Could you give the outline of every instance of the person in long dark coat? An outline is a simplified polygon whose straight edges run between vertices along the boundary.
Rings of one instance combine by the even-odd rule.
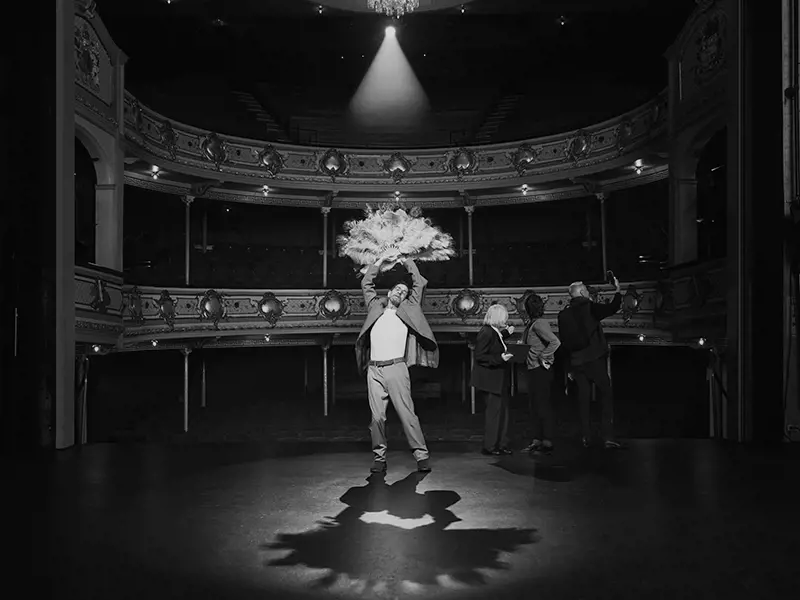
[[[485,413],[485,432],[482,453],[486,455],[496,455],[511,454],[508,431],[509,427],[510,373],[510,360],[513,355],[509,352],[505,341],[513,332],[513,326],[508,325],[508,313],[505,307],[498,303],[489,307],[484,320],[484,324],[479,331],[475,342],[474,359],[471,381],[472,386],[484,393],[486,406]]]

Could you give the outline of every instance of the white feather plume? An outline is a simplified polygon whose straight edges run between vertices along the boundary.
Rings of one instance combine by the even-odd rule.
[[[381,271],[388,271],[402,259],[411,258],[417,261],[446,261],[455,255],[452,236],[443,232],[428,219],[422,217],[420,209],[416,206],[407,212],[404,208],[391,205],[384,205],[376,209],[367,206],[364,219],[345,222],[344,228],[347,233],[337,237],[340,256],[351,258],[356,264],[362,266],[360,273],[365,273],[369,265],[374,264],[378,259],[393,253],[399,253],[398,261],[384,263],[381,267]]]

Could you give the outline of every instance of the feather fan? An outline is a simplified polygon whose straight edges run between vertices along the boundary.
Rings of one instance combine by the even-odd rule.
[[[443,232],[428,219],[421,216],[421,211],[417,206],[407,212],[404,208],[387,204],[374,209],[367,205],[364,219],[349,221],[344,224],[346,234],[338,236],[339,256],[351,258],[356,264],[361,266],[360,273],[364,275],[369,265],[373,264],[380,258],[395,252],[400,254],[398,261],[384,263],[381,267],[381,271],[388,271],[404,258],[411,258],[417,261],[445,261],[454,256],[452,236]]]

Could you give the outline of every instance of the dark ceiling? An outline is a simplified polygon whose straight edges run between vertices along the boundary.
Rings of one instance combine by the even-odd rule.
[[[400,43],[439,118],[430,139],[383,139],[400,146],[503,141],[570,130],[609,118],[645,102],[666,86],[666,62],[662,56],[694,8],[695,0],[475,0],[460,8],[412,13],[397,23]],[[127,87],[145,103],[179,121],[235,135],[324,144],[365,145],[336,124],[383,39],[386,16],[325,8],[320,15],[317,4],[303,0],[160,0],[98,0],[98,11],[116,42],[128,54]],[[507,109],[500,126],[487,131],[484,123],[501,102]]]

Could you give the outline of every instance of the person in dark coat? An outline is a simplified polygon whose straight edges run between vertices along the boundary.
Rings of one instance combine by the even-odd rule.
[[[509,423],[510,361],[513,355],[509,352],[505,341],[513,332],[513,326],[507,325],[508,315],[506,308],[499,304],[494,304],[488,309],[484,319],[484,324],[479,331],[475,343],[471,385],[485,394],[485,432],[482,453],[486,455],[496,455],[510,454],[508,430]]]
[[[592,301],[587,287],[581,282],[575,282],[569,286],[570,304],[558,315],[558,326],[560,339],[569,357],[569,371],[577,385],[581,420],[583,446],[588,447],[591,442],[591,384],[595,384],[602,409],[601,425],[605,448],[614,449],[623,447],[615,440],[613,420],[613,395],[608,370],[607,358],[609,349],[602,326],[602,320],[618,312],[621,306],[620,284],[614,277],[615,295],[610,303],[597,303]]]
[[[394,285],[386,297],[380,297],[375,289],[374,280],[384,261],[391,262],[397,260],[397,256],[388,256],[371,265],[363,277],[362,286],[367,316],[355,344],[356,358],[359,371],[366,375],[370,408],[372,417],[370,427],[373,451],[372,473],[386,472],[387,439],[385,430],[386,412],[389,400],[393,403],[420,472],[430,472],[429,453],[412,398],[409,367],[415,365],[437,368],[439,359],[438,345],[422,310],[422,300],[427,281],[420,273],[413,260],[406,258],[403,262],[411,278],[410,285],[401,282]]]

